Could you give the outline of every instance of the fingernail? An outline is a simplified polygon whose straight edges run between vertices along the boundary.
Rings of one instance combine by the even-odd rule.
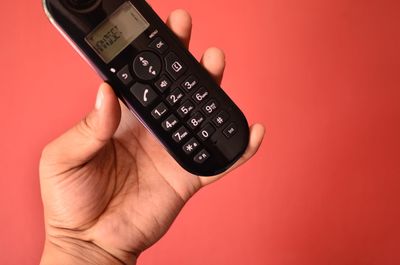
[[[95,108],[98,110],[102,107],[103,103],[104,95],[102,89],[103,88],[100,88],[97,94],[96,102],[95,104]]]

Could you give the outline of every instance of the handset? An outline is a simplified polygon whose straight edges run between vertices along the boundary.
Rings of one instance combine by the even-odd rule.
[[[147,88],[144,92],[143,99],[146,103],[148,101],[147,96],[147,95],[149,92],[149,91]]]
[[[50,20],[62,33],[102,78],[112,86],[116,94],[125,104],[153,134],[182,167],[191,173],[203,176],[212,176],[225,171],[239,159],[246,149],[249,138],[249,128],[245,117],[237,106],[220,87],[144,0],[43,0],[44,9]]]

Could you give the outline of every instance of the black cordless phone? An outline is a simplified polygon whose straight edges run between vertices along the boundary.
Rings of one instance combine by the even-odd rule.
[[[227,170],[245,151],[249,138],[249,129],[246,119],[241,111],[190,53],[144,0],[43,0],[45,11],[52,22],[95,69],[102,78],[111,85],[117,95],[138,118],[159,140],[182,167],[194,174],[204,176],[212,176]]]

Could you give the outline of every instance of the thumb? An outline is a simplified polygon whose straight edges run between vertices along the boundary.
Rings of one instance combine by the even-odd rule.
[[[42,164],[49,166],[54,166],[62,164],[63,166],[72,167],[78,166],[83,164],[90,160],[111,138],[118,127],[120,121],[121,113],[119,102],[112,89],[108,84],[104,83],[99,87],[95,107],[88,115],[72,128],[55,140],[46,146],[42,154]]]

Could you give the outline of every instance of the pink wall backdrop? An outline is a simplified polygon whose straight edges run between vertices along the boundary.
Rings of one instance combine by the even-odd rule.
[[[185,8],[193,14],[194,28],[191,49],[198,58],[209,45],[225,49],[228,64],[223,86],[245,112],[250,122],[260,121],[267,126],[266,140],[257,156],[249,163],[216,184],[203,190],[190,201],[166,236],[138,260],[141,265],[157,264],[224,265],[244,264],[261,265],[400,265],[400,2],[396,0],[262,0],[240,1],[212,0],[193,1],[181,0],[150,0],[153,6],[164,19],[174,8]],[[78,121],[92,108],[100,79],[61,37],[46,19],[39,0],[1,1],[0,32],[0,68],[1,84],[0,107],[0,264],[9,265],[38,264],[44,238],[43,221],[38,179],[38,165],[41,149],[45,144]]]

